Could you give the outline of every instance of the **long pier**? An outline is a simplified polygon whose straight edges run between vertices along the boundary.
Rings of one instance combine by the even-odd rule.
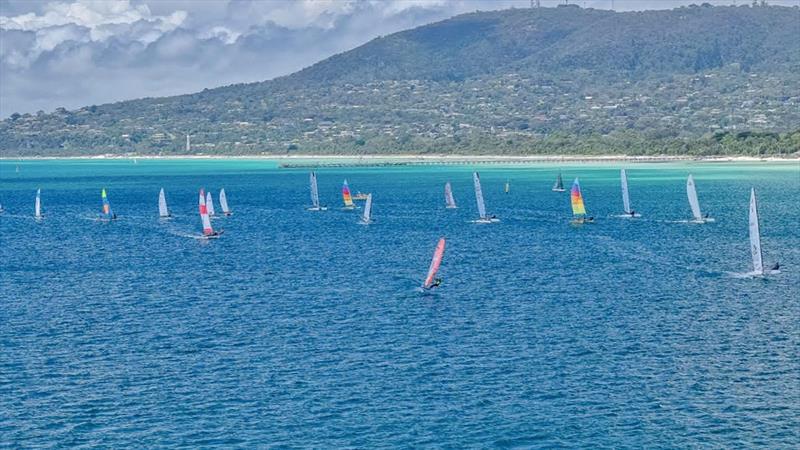
[[[616,158],[600,157],[550,158],[545,157],[537,158],[506,158],[468,159],[426,158],[406,160],[392,160],[388,158],[384,160],[366,160],[308,161],[287,162],[279,164],[279,168],[294,169],[311,169],[315,168],[390,167],[422,166],[457,165],[518,165],[552,163],[557,164],[580,163],[612,163],[616,162],[637,163],[662,163],[698,160],[702,158],[665,156],[666,157],[620,157]]]

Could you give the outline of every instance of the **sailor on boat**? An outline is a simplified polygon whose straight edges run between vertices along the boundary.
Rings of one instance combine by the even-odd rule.
[[[632,209],[629,213],[629,214],[631,217],[635,217],[635,211],[633,210]]]
[[[776,262],[771,268],[770,270],[772,271],[776,271],[780,270],[780,266],[779,262]]]
[[[431,285],[428,287],[427,288],[423,287],[424,290],[428,291],[440,286],[443,280],[442,278],[435,278]]]

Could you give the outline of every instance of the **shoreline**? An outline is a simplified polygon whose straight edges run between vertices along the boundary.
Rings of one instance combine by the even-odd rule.
[[[46,156],[0,157],[0,161],[75,160],[223,160],[253,160],[276,161],[286,163],[313,161],[328,161],[336,163],[354,162],[363,164],[393,162],[433,164],[438,163],[507,163],[511,164],[530,163],[582,163],[627,162],[649,163],[674,162],[800,162],[800,157],[796,156],[779,157],[775,156],[762,157],[742,156],[684,156],[668,155],[646,156],[610,155],[520,155],[516,156],[506,155],[426,155],[403,154],[391,155],[316,155],[312,154],[292,155],[133,155],[107,155],[75,156]]]

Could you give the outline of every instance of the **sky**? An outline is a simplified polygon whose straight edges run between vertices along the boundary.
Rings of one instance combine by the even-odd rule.
[[[472,11],[529,7],[531,0],[48,0],[0,0],[0,119],[15,113],[49,112],[58,107],[75,108],[136,98],[184,94],[235,83],[262,81],[289,74],[330,56],[353,48],[377,37]],[[748,4],[750,0],[566,0],[580,6],[621,11],[651,9],[667,9],[704,1],[714,4]],[[800,0],[768,0],[769,4],[792,6],[800,5]],[[553,6],[565,0],[539,0],[543,7]]]

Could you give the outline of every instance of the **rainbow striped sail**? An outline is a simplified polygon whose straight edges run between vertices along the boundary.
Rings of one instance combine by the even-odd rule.
[[[576,178],[571,189],[571,203],[574,216],[585,215],[586,213],[584,203],[581,192],[579,183],[578,178]]]
[[[109,199],[108,201],[106,190],[102,189],[101,193],[102,203],[102,210],[104,218],[109,219],[109,220],[113,218],[113,213],[110,206]]]
[[[345,207],[349,208],[353,208],[355,206],[354,205],[349,187],[346,179],[345,178],[342,189],[342,194]]]

